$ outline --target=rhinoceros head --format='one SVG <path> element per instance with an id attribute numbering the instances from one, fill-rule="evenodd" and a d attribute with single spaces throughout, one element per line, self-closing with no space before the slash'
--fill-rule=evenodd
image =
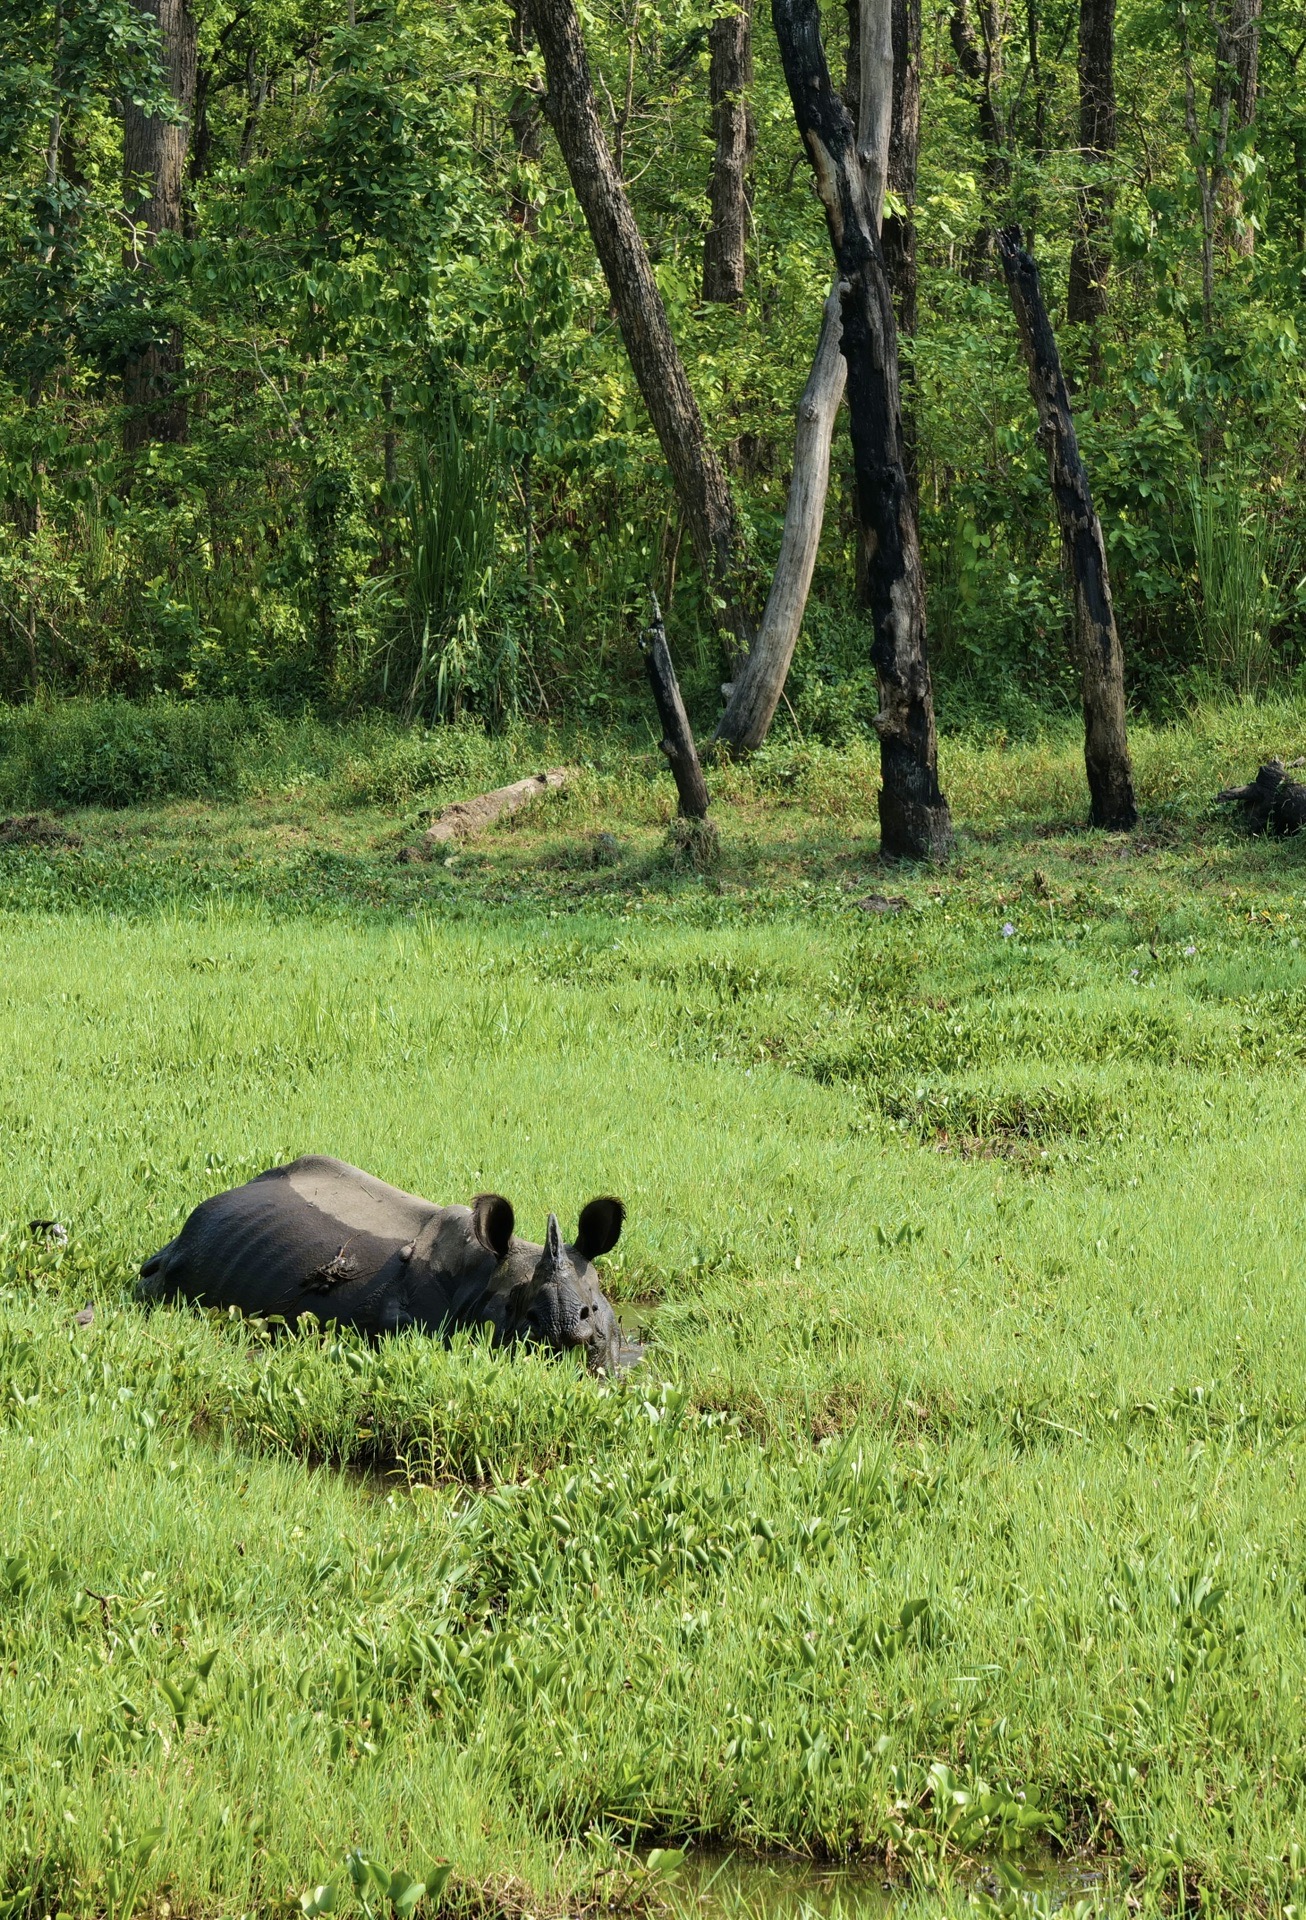
<path id="1" fill-rule="evenodd" d="M 532 1340 L 559 1350 L 581 1350 L 590 1368 L 616 1371 L 621 1335 L 613 1309 L 601 1291 L 593 1262 L 617 1244 L 625 1212 L 621 1200 L 605 1197 L 592 1200 L 582 1210 L 574 1243 L 564 1244 L 556 1216 L 550 1212 L 544 1247 L 514 1240 L 506 1256 L 515 1273 L 503 1337 Z M 502 1234 L 502 1222 L 492 1223 Z"/>

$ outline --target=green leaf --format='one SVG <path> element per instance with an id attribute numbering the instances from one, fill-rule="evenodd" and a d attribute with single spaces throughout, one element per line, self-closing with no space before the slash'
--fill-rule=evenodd
<path id="1" fill-rule="evenodd" d="M 159 1824 L 144 1831 L 136 1840 L 132 1853 L 132 1864 L 138 1870 L 143 1869 L 152 1858 L 163 1838 L 164 1828 Z"/>
<path id="2" fill-rule="evenodd" d="M 424 1875 L 426 1894 L 432 1904 L 438 1902 L 453 1870 L 451 1862 L 442 1862 L 427 1864 Z"/>
<path id="3" fill-rule="evenodd" d="M 301 1912 L 312 1920 L 317 1916 L 332 1912 L 336 1902 L 336 1887 L 333 1880 L 304 1892 L 300 1897 L 299 1904 Z"/>
<path id="4" fill-rule="evenodd" d="M 404 1920 L 408 1920 L 426 1891 L 426 1883 L 413 1877 L 398 1869 L 390 1876 L 388 1896 L 395 1911 Z"/>
<path id="5" fill-rule="evenodd" d="M 645 1864 L 646 1870 L 649 1874 L 669 1878 L 677 1873 L 685 1860 L 685 1849 L 653 1848 L 646 1857 Z"/>

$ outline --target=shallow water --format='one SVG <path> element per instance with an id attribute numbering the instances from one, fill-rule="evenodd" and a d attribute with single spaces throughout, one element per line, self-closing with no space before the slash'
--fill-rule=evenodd
<path id="1" fill-rule="evenodd" d="M 918 1911 L 929 1910 L 930 1894 L 917 1883 L 888 1880 L 881 1864 L 828 1864 L 796 1856 L 700 1848 L 691 1850 L 667 1883 L 667 1894 L 676 1909 L 696 1911 L 708 1920 L 809 1920 L 889 1920 L 910 1901 Z M 1111 1879 L 1104 1862 L 1043 1856 L 979 1871 L 968 1884 L 993 1893 L 1018 1891 L 1041 1896 L 1039 1911 L 1048 1912 L 1109 1889 Z"/>

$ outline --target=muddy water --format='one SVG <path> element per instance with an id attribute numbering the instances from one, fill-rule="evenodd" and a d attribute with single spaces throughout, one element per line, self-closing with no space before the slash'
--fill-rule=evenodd
<path id="1" fill-rule="evenodd" d="M 891 1920 L 910 1904 L 917 1914 L 929 1914 L 933 1904 L 927 1891 L 903 1882 L 889 1883 L 882 1869 L 869 1865 L 828 1865 L 799 1857 L 692 1848 L 667 1885 L 668 1900 L 680 1913 L 695 1912 L 708 1920 Z M 1053 1859 L 1025 1860 L 1019 1869 L 1005 1862 L 1000 1870 L 981 1871 L 960 1891 L 962 1903 L 971 1887 L 995 1894 L 1019 1892 L 1040 1896 L 1037 1910 L 1048 1914 L 1087 1897 L 1108 1895 L 1112 1883 L 1104 1862 Z M 938 1897 L 938 1911 L 954 1910 L 957 1902 Z"/>

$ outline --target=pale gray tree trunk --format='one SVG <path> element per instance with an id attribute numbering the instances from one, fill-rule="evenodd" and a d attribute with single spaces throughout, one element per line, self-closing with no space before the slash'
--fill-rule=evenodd
<path id="1" fill-rule="evenodd" d="M 827 300 L 814 364 L 798 408 L 794 457 L 782 540 L 768 600 L 752 651 L 728 692 L 727 706 L 717 729 L 717 739 L 735 750 L 750 751 L 762 745 L 776 712 L 800 632 L 820 542 L 828 484 L 831 444 L 836 413 L 846 385 L 846 365 L 841 351 L 842 289 L 837 287 Z"/>

